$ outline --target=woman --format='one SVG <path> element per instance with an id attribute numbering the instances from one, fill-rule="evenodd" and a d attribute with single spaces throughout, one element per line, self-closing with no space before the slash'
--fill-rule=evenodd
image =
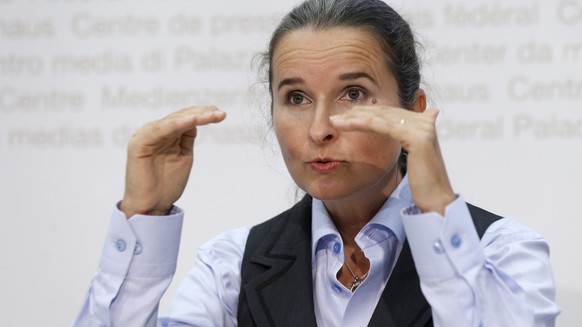
<path id="1" fill-rule="evenodd" d="M 192 164 L 193 145 L 197 126 L 221 122 L 227 115 L 215 107 L 190 107 L 148 124 L 138 130 L 129 144 L 125 196 L 113 215 L 99 270 L 75 325 L 153 326 L 157 323 L 170 326 L 295 326 L 299 325 L 346 326 L 552 326 L 559 310 L 554 302 L 554 287 L 546 243 L 538 234 L 515 221 L 502 218 L 465 203 L 460 195 L 455 194 L 448 180 L 435 131 L 436 109 L 426 109 L 426 96 L 420 88 L 419 62 L 414 49 L 414 38 L 407 23 L 381 0 L 310 0 L 292 10 L 274 32 L 265 60 L 269 73 L 273 126 L 287 167 L 296 184 L 308 195 L 288 211 L 255 227 L 226 232 L 201 247 L 196 265 L 178 290 L 167 318 L 157 319 L 157 305 L 174 272 L 182 218 L 181 210 L 173 206 L 184 190 Z"/>

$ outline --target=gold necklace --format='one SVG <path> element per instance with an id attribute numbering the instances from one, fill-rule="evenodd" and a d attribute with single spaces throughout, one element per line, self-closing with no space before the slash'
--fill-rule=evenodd
<path id="1" fill-rule="evenodd" d="M 353 277 L 354 279 L 349 289 L 351 292 L 355 292 L 355 291 L 361 284 L 368 274 L 368 272 L 365 273 L 361 278 L 355 275 L 354 273 L 348 264 L 347 261 L 344 261 L 344 263 Z"/>

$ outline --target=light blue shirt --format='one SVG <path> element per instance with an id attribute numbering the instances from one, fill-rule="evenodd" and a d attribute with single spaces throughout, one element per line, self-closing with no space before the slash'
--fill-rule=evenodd
<path id="1" fill-rule="evenodd" d="M 343 242 L 322 202 L 314 198 L 312 208 L 312 249 L 315 314 L 319 326 L 365 326 L 370 319 L 404 243 L 408 239 L 421 282 L 421 288 L 431 307 L 435 326 L 553 326 L 559 309 L 555 302 L 555 288 L 548 255 L 548 245 L 539 234 L 514 220 L 505 218 L 493 223 L 480 241 L 475 230 L 467 207 L 461 195 L 447 207 L 444 217 L 436 213 L 421 213 L 415 209 L 406 177 L 374 217 L 356 236 L 356 241 L 370 262 L 369 275 L 353 294 L 339 282 L 335 276 L 343 263 Z M 97 274 L 92 281 L 81 310 L 73 325 L 80 326 L 237 326 L 237 310 L 240 285 L 240 267 L 250 227 L 228 231 L 207 242 L 199 249 L 196 264 L 183 281 L 173 299 L 166 317 L 158 318 L 158 303 L 170 283 L 175 270 L 183 216 L 182 210 L 176 208 L 166 217 L 135 216 L 128 220 L 117 208 L 113 212 Z"/>

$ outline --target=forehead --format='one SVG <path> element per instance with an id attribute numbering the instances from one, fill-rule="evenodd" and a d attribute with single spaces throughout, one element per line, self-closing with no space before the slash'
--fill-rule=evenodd
<path id="1" fill-rule="evenodd" d="M 282 74 L 290 73 L 302 69 L 342 67 L 368 71 L 369 74 L 386 73 L 388 69 L 385 63 L 385 57 L 383 50 L 378 41 L 371 33 L 363 29 L 348 27 L 338 27 L 318 31 L 308 28 L 293 31 L 282 37 L 274 50 L 272 62 L 273 75 L 275 79 Z"/>

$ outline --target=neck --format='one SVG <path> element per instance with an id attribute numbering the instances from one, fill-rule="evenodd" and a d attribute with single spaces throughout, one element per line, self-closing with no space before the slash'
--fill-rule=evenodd
<path id="1" fill-rule="evenodd" d="M 369 221 L 373 218 L 396 187 L 402 178 L 396 166 L 395 171 L 388 174 L 372 187 L 358 194 L 335 200 L 326 200 L 324 203 L 336 227 L 342 238 L 344 245 L 345 262 L 341 269 L 337 273 L 338 280 L 345 286 L 353 292 L 358 287 L 359 283 L 365 279 L 370 268 L 370 262 L 355 241 L 356 236 Z"/>
<path id="2" fill-rule="evenodd" d="M 379 181 L 378 185 L 367 190 L 363 191 L 358 194 L 339 199 L 323 201 L 330 216 L 342 238 L 345 245 L 355 245 L 355 237 L 361 230 L 377 213 L 402 179 L 400 173 L 396 167 L 396 171 L 392 174 L 387 174 L 386 181 Z"/>

